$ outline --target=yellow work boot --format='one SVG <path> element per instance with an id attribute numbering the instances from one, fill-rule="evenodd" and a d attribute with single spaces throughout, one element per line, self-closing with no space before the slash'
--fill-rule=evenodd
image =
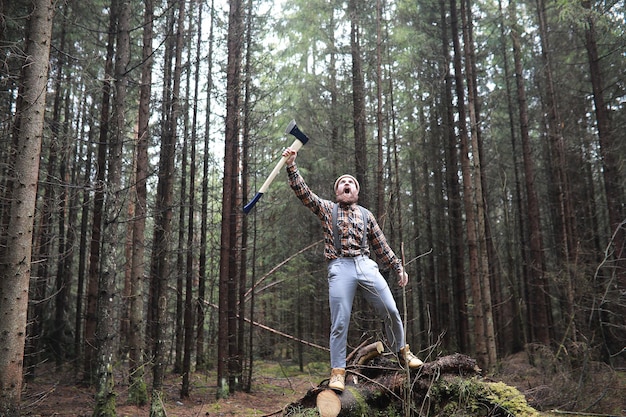
<path id="1" fill-rule="evenodd" d="M 411 352 L 408 344 L 398 352 L 399 361 L 402 366 L 408 365 L 409 369 L 414 369 L 418 368 L 423 365 L 423 362 Z"/>
<path id="2" fill-rule="evenodd" d="M 329 388 L 339 391 L 343 391 L 345 387 L 345 368 L 333 368 L 331 371 L 331 375 L 329 383 Z"/>

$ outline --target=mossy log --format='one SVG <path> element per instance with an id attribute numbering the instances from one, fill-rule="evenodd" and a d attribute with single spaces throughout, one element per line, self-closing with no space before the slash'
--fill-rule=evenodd
<path id="1" fill-rule="evenodd" d="M 483 380 L 475 360 L 465 355 L 453 354 L 428 362 L 418 369 L 407 372 L 392 358 L 376 355 L 366 364 L 357 365 L 351 362 L 347 369 L 345 391 L 338 393 L 328 388 L 328 380 L 324 380 L 316 387 L 311 389 L 299 400 L 282 409 L 282 416 L 360 417 L 369 416 L 442 416 L 446 415 L 483 416 L 506 416 L 525 417 L 539 415 L 536 411 L 528 406 L 523 395 L 513 388 L 501 383 L 495 383 Z M 354 358 L 363 358 L 364 354 L 358 354 Z"/>

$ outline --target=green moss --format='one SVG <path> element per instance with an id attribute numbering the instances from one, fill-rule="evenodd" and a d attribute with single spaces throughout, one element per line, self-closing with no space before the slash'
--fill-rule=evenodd
<path id="1" fill-rule="evenodd" d="M 502 382 L 497 382 L 495 383 L 484 383 L 483 387 L 484 387 L 485 398 L 493 404 L 497 405 L 512 415 L 519 417 L 533 417 L 541 415 L 536 410 L 529 406 L 524 396 L 516 388 L 509 386 Z"/>
<path id="2" fill-rule="evenodd" d="M 98 396 L 94 410 L 93 417 L 116 417 L 116 403 L 114 393 L 106 396 Z"/>
<path id="3" fill-rule="evenodd" d="M 167 415 L 164 405 L 162 392 L 154 391 L 153 390 L 152 395 L 151 406 L 149 416 L 152 417 L 166 417 Z"/>
<path id="4" fill-rule="evenodd" d="M 99 379 L 98 390 L 95 395 L 95 399 L 96 403 L 94 408 L 93 417 L 116 417 L 116 395 L 114 391 L 114 382 L 112 369 L 112 365 L 108 363 L 105 368 L 105 372 L 100 372 Z"/>
<path id="5" fill-rule="evenodd" d="M 528 405 L 524 396 L 515 388 L 500 382 L 487 382 L 477 378 L 464 379 L 460 378 L 452 378 L 454 379 L 437 381 L 431 388 L 430 400 L 437 399 L 437 403 L 431 405 L 431 415 L 440 416 L 469 416 L 467 417 L 490 415 L 494 416 L 537 417 L 541 415 Z"/>

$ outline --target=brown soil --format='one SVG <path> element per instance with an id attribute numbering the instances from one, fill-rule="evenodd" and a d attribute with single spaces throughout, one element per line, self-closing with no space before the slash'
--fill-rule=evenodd
<path id="1" fill-rule="evenodd" d="M 612 370 L 603 364 L 593 363 L 586 366 L 587 371 L 583 376 L 575 370 L 555 368 L 555 362 L 549 360 L 542 364 L 529 365 L 526 354 L 518 354 L 503 360 L 500 374 L 489 379 L 499 380 L 516 387 L 525 395 L 530 405 L 539 410 L 550 410 L 573 411 L 604 416 L 626 416 L 626 373 Z M 194 375 L 191 382 L 191 396 L 187 399 L 180 399 L 181 377 L 169 373 L 165 382 L 165 404 L 168 417 L 264 416 L 279 411 L 285 406 L 303 397 L 309 388 L 317 386 L 326 376 L 326 367 L 319 364 L 316 370 L 312 365 L 302 373 L 292 365 L 282 365 L 278 363 L 260 363 L 255 366 L 251 393 L 237 392 L 226 399 L 216 400 L 216 377 L 214 372 Z M 26 385 L 22 396 L 23 416 L 42 417 L 54 416 L 65 417 L 91 417 L 94 404 L 94 389 L 80 384 L 70 371 L 56 371 L 53 366 L 39 370 L 36 380 Z M 125 375 L 120 375 L 116 382 L 117 404 L 117 415 L 123 417 L 149 417 L 150 406 L 138 407 L 127 404 L 128 387 Z"/>
<path id="2" fill-rule="evenodd" d="M 180 398 L 181 377 L 169 373 L 165 382 L 165 406 L 168 417 L 264 416 L 280 410 L 285 406 L 303 396 L 309 388 L 318 384 L 324 377 L 320 375 L 299 374 L 292 376 L 293 372 L 274 364 L 273 368 L 260 367 L 260 371 L 266 374 L 253 376 L 252 393 L 238 392 L 225 399 L 216 400 L 216 375 L 212 372 L 206 375 L 194 374 L 191 383 L 191 396 L 185 400 Z M 39 371 L 39 375 L 34 381 L 27 384 L 22 397 L 22 415 L 36 417 L 92 417 L 94 403 L 94 388 L 83 385 L 73 377 L 71 372 L 55 370 L 53 366 Z M 127 403 L 128 386 L 125 382 L 126 378 L 119 376 L 116 382 L 116 414 L 121 417 L 149 417 L 150 406 L 137 407 Z"/>

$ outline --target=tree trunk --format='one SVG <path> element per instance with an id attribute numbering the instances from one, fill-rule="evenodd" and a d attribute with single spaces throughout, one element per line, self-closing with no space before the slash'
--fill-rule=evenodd
<path id="1" fill-rule="evenodd" d="M 33 261 L 36 266 L 36 271 L 30 291 L 30 298 L 33 302 L 29 308 L 29 314 L 27 331 L 26 356 L 27 378 L 31 380 L 35 377 L 36 367 L 41 358 L 42 346 L 42 338 L 37 336 L 44 333 L 44 322 L 46 318 L 46 312 L 52 307 L 46 292 L 54 257 L 53 252 L 55 237 L 53 224 L 55 217 L 55 208 L 59 199 L 57 195 L 57 190 L 65 187 L 59 187 L 58 175 L 59 165 L 59 155 L 62 155 L 62 149 L 59 128 L 62 123 L 61 104 L 63 65 L 65 53 L 59 53 L 56 59 L 50 60 L 56 64 L 49 73 L 56 72 L 54 79 L 54 92 L 52 107 L 52 121 L 50 125 L 51 135 L 48 146 L 43 145 L 43 149 L 48 148 L 48 155 L 41 159 L 48 162 L 44 168 L 45 176 L 42 182 L 43 194 L 40 219 L 36 231 L 35 239 L 38 243 L 34 247 Z M 64 51 L 65 27 L 65 21 L 61 31 L 60 51 Z M 66 15 L 64 10 L 60 15 Z M 52 347 L 58 352 L 58 347 Z"/>
<path id="2" fill-rule="evenodd" d="M 252 87 L 253 49 L 253 31 L 254 9 L 252 0 L 246 0 L 245 47 L 244 76 L 243 88 L 244 92 L 243 109 L 241 167 L 242 173 L 241 194 L 241 201 L 247 200 L 250 149 L 253 119 Z M 247 263 L 248 255 L 248 227 L 247 216 L 242 216 L 239 225 L 241 232 L 241 241 L 239 255 L 239 279 L 237 309 L 238 307 L 238 344 L 237 348 L 242 365 L 240 369 L 243 373 L 245 345 L 245 323 L 244 319 L 246 302 Z M 242 388 L 245 392 L 250 392 L 252 385 L 253 349 L 253 332 L 250 325 L 249 342 L 248 371 L 247 376 L 240 372 L 240 377 Z M 254 320 L 253 297 L 250 304 L 250 319 Z"/>
<path id="3" fill-rule="evenodd" d="M 351 25 L 350 38 L 352 65 L 353 107 L 354 138 L 355 148 L 355 176 L 360 185 L 360 205 L 368 206 L 368 200 L 366 196 L 368 195 L 367 176 L 367 145 L 365 123 L 365 98 L 361 51 L 360 46 L 360 29 L 358 0 L 350 0 L 348 6 Z"/>
<path id="4" fill-rule="evenodd" d="M 56 365 L 60 369 L 69 351 L 70 341 L 68 337 L 70 330 L 68 326 L 68 301 L 72 284 L 73 238 L 75 228 L 70 215 L 70 211 L 75 212 L 74 205 L 70 205 L 70 193 L 67 187 L 63 187 L 58 202 L 58 252 L 59 256 L 55 281 L 55 288 L 54 327 L 51 335 L 55 352 Z M 64 122 L 60 137 L 63 144 L 60 155 L 60 165 L 59 174 L 62 184 L 73 184 L 76 182 L 70 180 L 70 165 L 75 159 L 73 142 L 72 137 L 69 133 L 69 126 L 71 118 L 69 91 L 67 91 L 65 97 Z"/>
<path id="5" fill-rule="evenodd" d="M 55 134 L 51 139 L 47 157 L 43 156 L 42 160 L 48 160 L 44 169 L 46 176 L 42 184 L 43 191 L 41 213 L 38 224 L 35 228 L 35 241 L 34 252 L 32 256 L 33 264 L 36 265 L 32 284 L 29 290 L 29 297 L 32 303 L 29 307 L 26 344 L 25 351 L 26 355 L 25 360 L 27 379 L 34 379 L 37 365 L 40 361 L 41 346 L 42 342 L 40 337 L 33 337 L 43 333 L 45 313 L 50 307 L 48 301 L 47 290 L 52 260 L 53 236 L 53 225 L 54 215 L 53 210 L 56 191 L 55 182 L 58 157 L 58 141 Z M 53 107 L 53 120 L 59 120 L 58 106 Z"/>
<path id="6" fill-rule="evenodd" d="M 382 91 L 384 83 L 383 82 L 382 67 L 383 43 L 381 31 L 382 13 L 383 9 L 382 0 L 376 0 L 376 28 L 377 32 L 376 55 L 376 82 L 377 104 L 376 115 L 377 137 L 377 154 L 376 175 L 375 179 L 376 183 L 375 196 L 376 194 L 376 203 L 374 215 L 378 218 L 382 218 L 384 211 L 385 197 L 384 178 L 383 135 L 383 95 Z"/>
<path id="7" fill-rule="evenodd" d="M 209 163 L 210 153 L 205 151 L 203 158 L 203 165 L 201 215 L 200 242 L 199 269 L 198 301 L 197 308 L 197 323 L 196 327 L 197 331 L 196 348 L 196 369 L 200 371 L 205 369 L 207 362 L 204 351 L 205 329 L 205 312 L 204 303 L 206 295 L 207 269 L 207 227 L 209 212 L 208 200 L 209 189 L 208 185 L 209 179 Z M 207 77 L 208 77 L 205 126 L 204 141 L 204 150 L 209 149 L 210 145 L 210 135 L 211 97 L 213 83 L 212 78 L 213 46 L 214 41 L 213 36 L 215 18 L 214 0 L 211 3 L 209 38 L 209 47 L 207 60 L 208 64 Z"/>
<path id="8" fill-rule="evenodd" d="M 171 274 L 170 241 L 172 237 L 173 195 L 175 156 L 177 137 L 177 126 L 179 111 L 180 73 L 182 65 L 181 61 L 182 37 L 182 28 L 175 25 L 175 4 L 172 0 L 170 4 L 170 13 L 168 17 L 168 26 L 173 34 L 176 29 L 177 36 L 169 39 L 166 48 L 166 56 L 170 56 L 170 61 L 165 64 L 164 86 L 163 133 L 161 145 L 159 167 L 159 179 L 157 187 L 154 240 L 151 265 L 152 294 L 151 299 L 153 315 L 152 330 L 154 359 L 150 417 L 164 417 L 166 413 L 163 407 L 163 384 L 166 365 L 165 342 L 168 308 L 167 285 Z M 174 71 L 171 71 L 172 65 L 171 57 L 175 57 L 174 66 Z"/>
<path id="9" fill-rule="evenodd" d="M 454 66 L 459 118 L 458 126 L 461 149 L 460 155 L 463 186 L 463 196 L 466 220 L 467 245 L 469 256 L 469 274 L 471 285 L 474 322 L 474 341 L 476 355 L 481 366 L 489 366 L 489 362 L 485 332 L 485 323 L 484 312 L 482 308 L 482 299 L 480 269 L 480 256 L 478 244 L 478 234 L 476 224 L 476 217 L 474 201 L 474 192 L 472 182 L 472 174 L 469 155 L 470 149 L 469 137 L 466 124 L 465 95 L 461 64 L 462 51 L 460 44 L 456 0 L 450 0 L 452 39 L 454 47 Z"/>
<path id="10" fill-rule="evenodd" d="M 623 192 L 619 166 L 620 164 L 616 143 L 606 102 L 604 96 L 603 78 L 600 63 L 600 58 L 596 38 L 595 12 L 590 11 L 586 14 L 588 23 L 585 27 L 585 44 L 587 49 L 590 71 L 590 78 L 592 86 L 600 148 L 607 210 L 608 210 L 611 241 L 608 246 L 612 248 L 612 254 L 611 259 L 616 263 L 615 274 L 617 281 L 616 288 L 626 289 L 626 231 Z M 610 306 L 603 306 L 605 310 L 610 309 L 609 314 L 614 320 L 607 320 L 606 327 L 606 357 L 613 357 L 623 348 L 625 341 L 623 336 L 619 336 L 620 331 L 608 330 L 623 327 L 626 308 L 620 301 L 619 291 L 611 291 L 610 300 Z M 589 0 L 583 0 L 583 6 L 587 9 L 592 9 Z"/>
<path id="11" fill-rule="evenodd" d="M 236 299 L 235 295 L 236 259 L 236 239 L 237 217 L 236 207 L 238 180 L 238 154 L 240 113 L 240 104 L 241 98 L 240 89 L 242 50 L 242 12 L 243 6 L 241 0 L 230 0 L 228 39 L 228 48 L 226 114 L 224 166 L 224 180 L 222 198 L 222 218 L 220 260 L 219 295 L 219 325 L 217 369 L 217 398 L 224 398 L 236 388 L 233 376 L 239 364 L 237 359 L 232 356 L 236 347 Z"/>
<path id="12" fill-rule="evenodd" d="M 150 135 L 149 122 L 150 113 L 151 77 L 153 62 L 152 56 L 153 20 L 154 7 L 153 0 L 144 0 L 144 17 L 141 80 L 140 89 L 138 121 L 138 130 L 136 146 L 136 169 L 134 186 L 135 206 L 135 216 L 132 226 L 131 283 L 130 292 L 129 321 L 129 402 L 141 406 L 147 403 L 147 390 L 144 378 L 145 325 L 144 318 L 145 244 L 145 231 L 147 211 L 147 179 L 149 172 L 148 148 Z"/>
<path id="13" fill-rule="evenodd" d="M 337 51 L 335 31 L 336 27 L 336 21 L 332 6 L 329 15 L 329 19 L 327 27 L 329 44 L 328 47 L 329 60 L 328 69 L 328 86 L 330 97 L 329 132 L 330 154 L 329 155 L 331 166 L 337 166 L 343 159 L 341 153 L 337 151 L 340 145 L 339 131 L 340 131 L 339 105 L 340 92 L 339 92 L 337 76 Z"/>
<path id="14" fill-rule="evenodd" d="M 184 313 L 185 259 L 185 203 L 187 196 L 187 180 L 188 136 L 186 132 L 187 123 L 182 121 L 184 131 L 182 135 L 183 146 L 181 155 L 179 200 L 181 203 L 178 207 L 178 244 L 176 264 L 176 298 L 175 327 L 174 372 L 180 374 L 183 368 L 184 330 Z M 174 126 L 178 126 L 178 121 L 173 119 L 178 116 L 179 100 L 182 78 L 182 54 L 186 46 L 184 45 L 185 37 L 186 1 L 179 1 L 176 28 L 176 38 L 174 78 L 173 97 L 177 112 L 172 119 Z M 188 113 L 186 110 L 184 114 L 186 119 Z"/>
<path id="15" fill-rule="evenodd" d="M 191 40 L 189 47 L 189 62 L 195 61 L 193 74 L 194 74 L 192 117 L 191 125 L 189 185 L 187 233 L 186 256 L 186 279 L 184 325 L 183 382 L 181 390 L 181 397 L 188 397 L 190 393 L 191 361 L 194 343 L 194 324 L 193 286 L 196 281 L 196 268 L 194 248 L 195 234 L 195 189 L 197 128 L 199 91 L 202 21 L 202 13 L 203 3 L 199 4 L 197 31 L 198 36 L 196 41 L 195 58 L 191 57 Z M 190 91 L 191 76 L 189 74 L 188 79 L 187 91 Z M 194 13 L 189 13 L 190 20 L 188 25 L 193 26 L 192 18 Z"/>
<path id="16" fill-rule="evenodd" d="M 506 286 L 509 296 L 504 302 L 502 315 L 513 319 L 501 325 L 502 330 L 498 332 L 500 345 L 499 346 L 501 356 L 517 352 L 523 349 L 523 343 L 521 335 L 522 324 L 522 317 L 518 301 L 523 299 L 519 290 L 519 283 L 525 281 L 527 277 L 527 267 L 520 268 L 519 264 L 513 260 L 520 256 L 524 264 L 528 264 L 528 251 L 522 248 L 522 242 L 526 241 L 524 232 L 525 228 L 525 220 L 523 207 L 519 163 L 517 131 L 514 114 L 513 95 L 511 84 L 512 76 L 510 69 L 507 38 L 506 33 L 507 29 L 505 15 L 502 5 L 502 0 L 498 0 L 498 7 L 500 22 L 500 31 L 501 37 L 500 42 L 504 73 L 504 79 L 511 144 L 511 153 L 512 167 L 514 174 L 514 184 L 512 192 L 515 196 L 515 200 L 510 204 L 511 212 L 515 212 L 516 216 L 519 239 L 519 243 L 515 242 L 515 238 L 511 238 L 506 250 L 507 262 L 506 271 L 511 278 L 510 283 Z M 512 220 L 508 229 L 513 230 L 516 220 Z M 509 3 L 510 7 L 515 11 L 515 3 Z M 510 28 L 511 33 L 515 32 L 515 28 Z M 507 214 L 507 218 L 512 218 L 512 215 Z M 511 21 L 516 21 L 511 17 Z"/>
<path id="17" fill-rule="evenodd" d="M 55 83 L 55 91 L 51 126 L 52 136 L 49 147 L 49 155 L 47 159 L 47 178 L 42 182 L 45 186 L 38 232 L 35 240 L 39 242 L 35 247 L 39 249 L 35 255 L 38 268 L 30 292 L 32 301 L 29 314 L 29 322 L 26 352 L 27 374 L 29 379 L 34 378 L 36 365 L 40 362 L 40 354 L 43 350 L 41 334 L 47 331 L 44 327 L 44 322 L 49 316 L 47 312 L 54 309 L 54 323 L 50 332 L 49 344 L 57 365 L 61 365 L 64 358 L 64 352 L 68 351 L 67 346 L 63 346 L 67 334 L 65 316 L 71 275 L 66 268 L 71 265 L 72 255 L 66 241 L 66 216 L 68 204 L 68 189 L 63 185 L 69 183 L 68 177 L 71 145 L 68 141 L 69 116 L 68 99 L 69 91 L 66 91 L 66 97 L 62 97 L 63 90 L 62 81 L 64 70 L 62 52 L 57 60 Z M 56 269 L 54 296 L 46 296 L 46 289 L 51 278 L 50 271 Z M 64 30 L 61 34 L 61 51 L 64 46 Z M 57 248 L 58 258 L 53 253 L 56 241 L 58 241 Z M 61 108 L 64 99 L 66 104 L 63 115 Z M 57 223 L 56 234 L 53 225 L 55 219 Z M 50 303 L 51 298 L 55 300 L 54 306 Z M 72 228 L 68 228 L 67 233 L 71 234 Z M 56 258 L 56 268 L 52 267 Z"/>
<path id="18" fill-rule="evenodd" d="M 476 224 L 478 252 L 478 275 L 481 303 L 475 303 L 475 308 L 482 309 L 482 315 L 484 322 L 484 334 L 477 333 L 477 338 L 484 337 L 488 362 L 483 365 L 491 369 L 496 366 L 497 357 L 492 306 L 492 293 L 490 281 L 490 263 L 488 245 L 488 235 L 486 199 L 483 189 L 482 145 L 480 137 L 480 120 L 479 107 L 476 84 L 474 48 L 473 41 L 471 11 L 471 5 L 469 0 L 461 0 L 461 11 L 463 32 L 466 75 L 468 85 L 467 90 L 469 117 L 470 121 L 471 167 L 473 186 L 473 197 L 476 210 Z"/>
<path id="19" fill-rule="evenodd" d="M 84 343 L 85 348 L 84 363 L 84 374 L 83 379 L 90 384 L 94 382 L 93 380 L 96 346 L 97 304 L 100 269 L 101 269 L 100 258 L 101 241 L 103 234 L 102 226 L 104 210 L 106 174 L 107 148 L 110 118 L 111 83 L 113 78 L 113 62 L 115 39 L 115 13 L 111 13 L 110 17 L 107 44 L 107 52 L 104 69 L 104 78 L 102 88 L 102 97 L 100 113 L 100 123 L 98 143 L 97 167 L 91 239 L 89 257 L 89 264 Z"/>
<path id="20" fill-rule="evenodd" d="M 555 95 L 548 45 L 548 32 L 543 0 L 537 0 L 537 9 L 539 22 L 541 46 L 545 87 L 549 117 L 549 137 L 553 152 L 555 152 L 554 161 L 550 164 L 556 172 L 556 179 L 553 184 L 557 189 L 557 203 L 560 212 L 564 205 L 564 188 L 565 184 L 563 174 L 564 167 L 563 146 L 561 132 L 561 123 Z M 552 332 L 551 326 L 552 322 L 548 295 L 548 285 L 545 274 L 534 273 L 530 276 L 532 280 L 529 284 L 529 298 L 530 304 L 528 308 L 531 336 L 529 340 L 549 345 Z M 563 214 L 560 218 L 561 228 L 561 241 L 563 241 L 565 223 Z M 533 236 L 537 229 L 532 224 L 530 227 L 531 239 L 539 239 L 541 236 Z M 537 254 L 533 254 L 531 249 L 531 256 L 533 263 Z M 563 246 L 562 251 L 567 249 Z M 528 215 L 532 216 L 530 210 Z"/>
<path id="21" fill-rule="evenodd" d="M 454 321 L 457 329 L 456 344 L 458 350 L 465 351 L 469 348 L 469 327 L 467 309 L 466 274 L 465 275 L 464 247 L 461 243 L 463 239 L 463 220 L 461 198 L 458 173 L 459 163 L 459 154 L 455 130 L 453 97 L 452 96 L 453 77 L 447 65 L 443 71 L 446 75 L 445 82 L 445 111 L 444 122 L 446 142 L 445 151 L 446 177 L 446 187 L 450 224 L 448 228 L 450 251 L 452 258 L 450 274 L 453 278 L 453 293 L 456 315 Z M 448 25 L 446 17 L 446 2 L 442 0 L 440 4 L 440 20 L 442 24 L 441 34 L 442 38 L 442 53 L 444 57 L 449 55 Z"/>
<path id="22" fill-rule="evenodd" d="M 125 242 L 120 231 L 122 222 L 120 218 L 124 199 L 122 188 L 122 158 L 124 141 L 127 136 L 125 111 L 128 79 L 127 69 L 130 58 L 130 0 L 113 1 L 111 6 L 112 22 L 110 30 L 117 34 L 117 44 L 114 81 L 115 91 L 115 98 L 113 106 L 113 130 L 109 140 L 107 165 L 108 171 L 105 205 L 106 220 L 103 241 L 104 262 L 98 284 L 98 298 L 96 338 L 97 346 L 97 382 L 93 417 L 116 416 L 113 372 L 116 359 L 116 351 L 120 316 L 118 312 L 122 302 L 119 298 L 118 281 L 121 259 L 119 242 Z"/>
<path id="23" fill-rule="evenodd" d="M 425 246 L 429 248 L 435 248 L 434 235 L 433 204 L 430 182 L 430 170 L 435 168 L 429 166 L 432 155 L 428 153 L 428 145 L 426 129 L 422 129 L 420 136 L 420 146 L 426 156 L 422 158 L 421 167 L 421 181 L 425 184 L 421 188 L 420 193 L 424 202 L 422 205 L 422 217 L 424 225 L 424 234 Z M 428 312 L 428 322 L 424 324 L 423 329 L 433 328 L 434 329 L 441 329 L 439 321 L 437 297 L 437 291 L 439 286 L 438 277 L 435 270 L 435 260 L 433 256 L 424 258 L 423 265 L 424 276 L 434 284 L 430 285 L 424 285 L 426 281 L 422 282 L 423 304 L 424 310 Z M 424 106 L 420 106 L 419 113 L 419 122 L 420 126 L 426 126 Z M 431 343 L 431 340 L 426 340 L 427 345 Z"/>
<path id="24" fill-rule="evenodd" d="M 88 245 L 87 241 L 88 235 L 88 231 L 89 209 L 91 205 L 90 191 L 86 190 L 83 193 L 81 208 L 81 219 L 79 245 L 78 273 L 76 295 L 75 322 L 75 327 L 74 348 L 76 357 L 81 359 L 83 350 L 82 348 L 83 334 L 81 330 L 83 328 L 84 310 L 83 306 L 85 290 L 85 281 Z M 85 157 L 86 161 L 84 167 L 83 183 L 88 184 L 92 174 L 92 165 L 93 151 L 92 146 L 95 130 L 91 129 L 89 132 L 89 137 L 85 147 Z M 73 363 L 75 371 L 78 372 L 83 364 L 78 360 Z M 84 119 L 92 116 L 87 110 Z"/>
<path id="25" fill-rule="evenodd" d="M 537 314 L 545 309 L 543 298 L 540 293 L 542 289 L 538 285 L 545 281 L 545 264 L 543 256 L 543 241 L 541 227 L 541 217 L 539 207 L 539 201 L 535 185 L 535 166 L 530 142 L 528 109 L 522 63 L 522 54 L 517 27 L 514 23 L 511 29 L 517 96 L 519 115 L 520 134 L 522 145 L 522 154 L 524 178 L 526 191 L 526 209 L 529 239 L 528 243 L 529 247 L 530 263 L 528 270 L 528 280 L 526 284 L 527 292 L 524 297 L 527 305 L 528 324 L 532 327 Z M 511 4 L 509 8 L 513 23 L 516 15 L 515 10 L 515 5 Z"/>
<path id="26" fill-rule="evenodd" d="M 28 291 L 31 268 L 32 240 L 41 147 L 44 125 L 46 90 L 54 9 L 53 2 L 46 0 L 33 1 L 29 29 L 26 35 L 25 62 L 22 68 L 21 85 L 19 93 L 19 103 L 16 110 L 16 146 L 13 169 L 9 173 L 13 180 L 10 190 L 11 203 L 7 230 L 0 246 L 0 337 L 0 380 L 0 415 L 11 417 L 19 417 L 23 377 L 23 366 L 28 304 Z"/>

